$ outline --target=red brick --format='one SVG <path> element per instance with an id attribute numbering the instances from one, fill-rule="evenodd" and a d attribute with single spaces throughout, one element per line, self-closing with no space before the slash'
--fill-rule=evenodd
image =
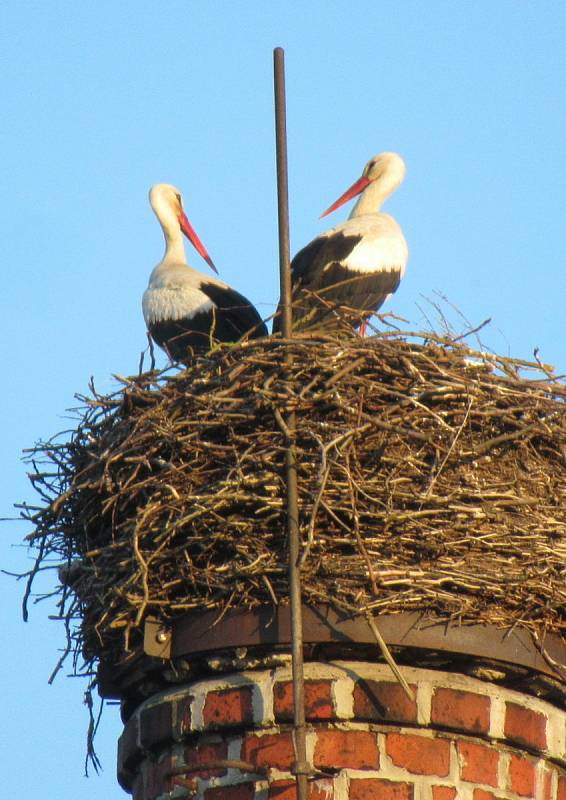
<path id="1" fill-rule="evenodd" d="M 248 686 L 207 692 L 203 713 L 204 722 L 206 726 L 215 727 L 235 726 L 253 722 L 252 687 Z"/>
<path id="2" fill-rule="evenodd" d="M 269 800 L 296 800 L 297 796 L 296 781 L 283 780 L 281 781 L 275 781 L 270 784 L 268 796 Z M 330 800 L 334 797 L 332 780 L 324 780 L 315 782 L 309 781 L 307 785 L 307 795 L 310 800 Z"/>
<path id="3" fill-rule="evenodd" d="M 334 717 L 331 689 L 332 685 L 331 681 L 314 681 L 306 680 L 305 685 L 305 715 L 308 720 L 328 720 Z M 283 721 L 292 720 L 294 715 L 292 681 L 276 682 L 274 689 L 274 705 L 275 719 Z"/>
<path id="4" fill-rule="evenodd" d="M 546 735 L 546 716 L 542 713 L 531 710 L 515 703 L 506 702 L 506 709 L 504 731 L 506 737 L 514 742 L 522 745 L 540 750 L 544 750 L 547 744 Z"/>
<path id="5" fill-rule="evenodd" d="M 498 800 L 495 794 L 489 791 L 479 788 L 474 789 L 473 800 Z"/>
<path id="6" fill-rule="evenodd" d="M 539 783 L 536 794 L 538 800 L 551 800 L 552 792 L 552 772 L 545 770 L 539 774 Z"/>
<path id="7" fill-rule="evenodd" d="M 255 792 L 255 785 L 252 783 L 242 783 L 228 786 L 209 788 L 205 790 L 204 796 L 205 800 L 253 800 Z"/>
<path id="8" fill-rule="evenodd" d="M 437 785 L 432 787 L 432 800 L 454 800 L 456 797 L 456 789 L 449 786 Z"/>
<path id="9" fill-rule="evenodd" d="M 352 779 L 350 783 L 349 800 L 384 800 L 412 800 L 414 791 L 413 784 L 377 779 Z"/>
<path id="10" fill-rule="evenodd" d="M 166 744 L 171 740 L 172 724 L 172 702 L 161 702 L 153 705 L 141 711 L 139 719 L 140 743 L 141 748 L 145 750 L 158 751 L 162 745 Z"/>
<path id="11" fill-rule="evenodd" d="M 497 795 L 490 791 L 480 788 L 475 788 L 473 794 L 473 800 L 508 800 L 508 795 L 498 794 Z"/>
<path id="12" fill-rule="evenodd" d="M 407 734 L 389 733 L 386 737 L 386 751 L 396 766 L 402 767 L 414 774 L 436 775 L 442 777 L 448 775 L 450 763 L 450 746 L 448 740 L 426 738 L 422 736 Z"/>
<path id="13" fill-rule="evenodd" d="M 170 778 L 166 777 L 166 773 L 170 771 L 173 767 L 173 761 L 171 756 L 166 756 L 158 762 L 146 761 L 144 765 L 144 793 L 143 791 L 144 800 L 150 800 L 172 790 L 172 782 Z"/>
<path id="14" fill-rule="evenodd" d="M 566 800 L 566 776 L 558 778 L 557 796 L 557 800 Z"/>
<path id="15" fill-rule="evenodd" d="M 354 689 L 354 717 L 374 721 L 417 722 L 417 705 L 416 700 L 410 701 L 402 688 L 397 682 L 379 681 L 358 681 Z M 411 688 L 416 696 L 417 687 L 413 685 Z"/>
<path id="16" fill-rule="evenodd" d="M 314 760 L 316 768 L 323 768 L 340 769 L 344 768 L 359 769 L 370 768 L 377 769 L 379 765 L 379 754 L 376 734 L 364 731 L 325 730 L 318 733 L 315 747 Z"/>
<path id="17" fill-rule="evenodd" d="M 219 743 L 199 744 L 194 747 L 185 747 L 184 759 L 186 764 L 192 767 L 204 763 L 210 763 L 218 760 L 227 758 L 227 742 L 217 742 Z M 187 777 L 196 776 L 203 778 L 209 778 L 213 776 L 220 776 L 226 774 L 226 768 L 222 767 L 217 769 L 186 773 Z"/>
<path id="18" fill-rule="evenodd" d="M 292 781 L 273 781 L 269 786 L 268 798 L 271 800 L 294 800 L 297 796 L 296 783 L 293 779 Z"/>
<path id="19" fill-rule="evenodd" d="M 260 735 L 250 734 L 245 737 L 242 748 L 242 756 L 243 760 L 250 762 L 257 766 L 274 767 L 281 769 L 290 770 L 292 764 L 295 760 L 293 741 L 290 733 Z"/>
<path id="20" fill-rule="evenodd" d="M 489 697 L 470 692 L 443 688 L 436 688 L 432 700 L 432 708 L 431 719 L 433 724 L 479 733 L 488 733 L 490 720 L 490 707 L 491 701 Z"/>
<path id="21" fill-rule="evenodd" d="M 535 785 L 535 767 L 533 763 L 522 757 L 511 753 L 509 765 L 508 785 L 511 790 L 524 797 L 534 797 Z"/>
<path id="22" fill-rule="evenodd" d="M 499 752 L 496 750 L 487 746 L 465 741 L 457 741 L 457 747 L 460 763 L 460 774 L 462 779 L 470 782 L 487 784 L 494 787 L 498 787 L 498 774 Z"/>

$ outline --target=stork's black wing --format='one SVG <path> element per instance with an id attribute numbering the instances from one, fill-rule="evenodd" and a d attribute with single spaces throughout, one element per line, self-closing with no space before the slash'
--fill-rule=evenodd
<path id="1" fill-rule="evenodd" d="M 254 306 L 242 295 L 229 287 L 219 286 L 213 283 L 203 282 L 199 288 L 211 301 L 210 307 L 178 319 L 157 321 L 149 326 L 150 334 L 159 346 L 163 347 L 172 359 L 177 361 L 190 362 L 195 351 L 208 350 L 216 342 L 234 342 L 246 335 L 252 338 L 267 336 L 267 329 Z"/>

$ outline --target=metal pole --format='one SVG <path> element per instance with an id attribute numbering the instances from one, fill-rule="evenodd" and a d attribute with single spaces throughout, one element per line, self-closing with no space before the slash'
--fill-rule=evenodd
<path id="1" fill-rule="evenodd" d="M 282 309 L 282 333 L 285 338 L 290 338 L 292 334 L 292 319 L 290 257 L 289 213 L 288 204 L 288 177 L 286 121 L 285 77 L 284 50 L 278 47 L 274 51 L 275 124 L 276 128 L 276 151 L 278 206 L 279 251 L 280 269 L 280 293 Z M 286 361 L 290 362 L 290 353 L 287 353 Z"/>
<path id="2" fill-rule="evenodd" d="M 304 699 L 303 633 L 299 557 L 298 499 L 296 458 L 294 444 L 296 421 L 295 412 L 289 411 L 285 418 L 288 435 L 286 453 L 287 527 L 289 554 L 288 576 L 291 610 L 293 692 L 294 704 L 294 739 L 296 760 L 293 769 L 297 783 L 298 800 L 307 800 L 307 776 L 311 771 L 306 758 L 306 739 Z M 287 339 L 292 337 L 292 319 L 288 195 L 284 50 L 279 47 L 274 49 L 274 80 L 279 236 L 280 283 L 282 314 L 282 336 Z M 290 368 L 292 361 L 291 350 L 286 349 L 285 364 Z"/>

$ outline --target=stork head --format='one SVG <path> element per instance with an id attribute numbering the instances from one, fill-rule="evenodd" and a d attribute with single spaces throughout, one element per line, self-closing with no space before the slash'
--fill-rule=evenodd
<path id="1" fill-rule="evenodd" d="M 218 272 L 206 249 L 200 240 L 188 219 L 183 208 L 183 200 L 180 192 L 175 186 L 168 184 L 156 184 L 150 188 L 149 197 L 150 204 L 162 227 L 167 242 L 176 236 L 180 228 L 201 256 L 216 273 Z"/>
<path id="2" fill-rule="evenodd" d="M 406 170 L 405 164 L 403 160 L 397 153 L 391 152 L 385 152 L 377 155 L 370 159 L 363 170 L 362 176 L 365 176 L 370 183 L 377 180 L 386 181 L 393 185 L 393 189 L 400 185 L 405 176 Z"/>
<path id="3" fill-rule="evenodd" d="M 381 202 L 393 192 L 404 179 L 406 170 L 403 159 L 395 152 L 383 152 L 370 159 L 364 168 L 361 177 L 321 215 L 323 217 L 340 207 L 349 200 L 363 192 L 371 183 L 379 184 L 379 194 Z"/>

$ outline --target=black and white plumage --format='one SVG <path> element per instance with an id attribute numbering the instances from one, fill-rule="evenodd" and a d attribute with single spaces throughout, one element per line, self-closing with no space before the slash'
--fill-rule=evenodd
<path id="1" fill-rule="evenodd" d="M 333 211 L 355 196 L 362 193 L 347 221 L 321 234 L 296 254 L 291 263 L 292 281 L 293 325 L 294 330 L 338 329 L 346 322 L 356 328 L 382 305 L 385 300 L 396 290 L 404 273 L 408 257 L 408 248 L 400 226 L 391 216 L 379 211 L 383 202 L 401 183 L 405 174 L 405 165 L 400 156 L 394 153 L 381 153 L 368 162 L 361 176 L 322 216 Z M 281 329 L 281 315 L 277 314 L 274 321 L 274 333 Z"/>
<path id="2" fill-rule="evenodd" d="M 267 330 L 257 311 L 250 301 L 218 278 L 201 273 L 187 264 L 182 236 L 183 232 L 213 270 L 217 270 L 186 216 L 180 192 L 172 185 L 158 184 L 151 188 L 149 196 L 151 206 L 163 229 L 166 246 L 164 258 L 152 271 L 142 302 L 143 314 L 151 338 L 166 351 L 172 360 L 191 361 L 194 351 L 208 350 L 216 342 L 235 342 L 247 335 L 252 338 L 267 336 Z"/>

